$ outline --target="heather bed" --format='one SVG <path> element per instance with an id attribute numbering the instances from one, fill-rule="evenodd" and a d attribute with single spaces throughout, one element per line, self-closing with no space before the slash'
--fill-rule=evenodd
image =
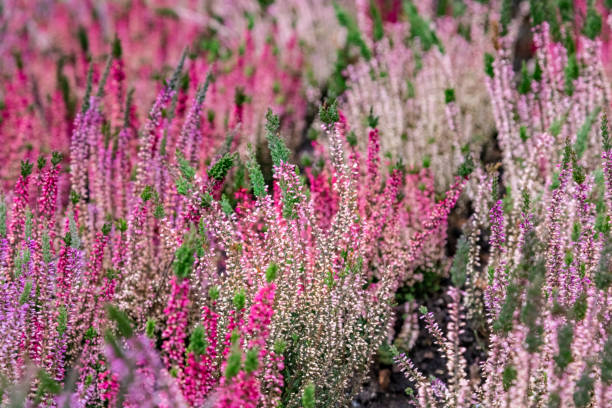
<path id="1" fill-rule="evenodd" d="M 612 212 L 612 143 L 607 118 L 610 110 L 608 1 L 258 1 L 216 2 L 110 1 L 99 2 L 6 0 L 0 3 L 0 148 L 2 188 L 0 207 L 0 400 L 3 406 L 318 407 L 355 406 L 482 407 L 609 407 L 612 402 L 612 273 L 610 227 Z"/>

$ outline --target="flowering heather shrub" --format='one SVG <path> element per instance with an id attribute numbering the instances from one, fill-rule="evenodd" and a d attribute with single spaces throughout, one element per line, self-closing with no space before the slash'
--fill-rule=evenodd
<path id="1" fill-rule="evenodd" d="M 518 81 L 513 81 L 507 49 L 502 49 L 486 68 L 503 157 L 503 183 L 507 190 L 500 200 L 500 183 L 496 169 L 481 170 L 472 191 L 476 212 L 465 231 L 451 269 L 455 286 L 450 288 L 449 322 L 445 336 L 431 312 L 421 311 L 426 326 L 447 362 L 448 380 L 427 379 L 405 355 L 396 351 L 396 363 L 415 384 L 417 406 L 496 407 L 524 406 L 573 407 L 606 407 L 612 405 L 612 388 L 610 380 L 610 247 L 610 150 L 609 131 L 605 113 L 609 99 L 598 52 L 599 42 L 592 27 L 586 26 L 579 40 L 582 47 L 577 53 L 552 40 L 551 26 L 533 16 L 536 63 L 533 74 L 523 65 Z M 466 378 L 466 362 L 460 338 L 465 326 L 466 309 L 472 317 L 479 308 L 478 285 L 484 292 L 484 311 L 490 333 L 487 358 L 482 365 L 482 383 L 474 383 Z M 488 230 L 489 257 L 482 274 L 478 270 L 481 249 L 477 245 L 479 231 Z"/>
<path id="2" fill-rule="evenodd" d="M 395 289 L 402 284 L 422 280 L 422 269 L 441 268 L 440 262 L 445 262 L 444 252 L 440 250 L 446 243 L 446 215 L 449 208 L 432 220 L 432 215 L 441 205 L 436 200 L 433 175 L 429 168 L 417 169 L 404 165 L 400 162 L 394 164 L 380 155 L 379 119 L 370 116 L 367 152 L 362 152 L 357 146 L 356 136 L 349 128 L 343 113 L 339 111 L 339 118 L 344 127 L 344 136 L 350 151 L 348 162 L 352 169 L 357 200 L 357 211 L 368 235 L 369 249 L 374 262 L 371 266 L 374 275 L 381 279 L 385 264 L 392 263 L 400 273 Z M 326 152 L 325 145 L 314 141 L 314 156 L 306 156 L 306 171 L 320 227 L 327 228 L 334 212 L 338 209 L 340 197 L 334 190 L 333 185 L 337 177 L 331 163 L 330 156 L 333 152 Z M 448 200 L 444 205 L 454 205 L 464 184 L 462 178 L 456 178 L 449 191 Z M 420 237 L 415 248 L 415 236 Z M 412 248 L 408 253 L 404 248 Z"/>
<path id="3" fill-rule="evenodd" d="M 385 37 L 369 39 L 372 56 L 347 67 L 348 79 L 345 97 L 348 117 L 351 123 L 355 123 L 355 133 L 365 135 L 368 123 L 362 119 L 370 114 L 380 118 L 381 151 L 402 159 L 408 166 L 434 167 L 438 192 L 452 182 L 453 172 L 463 160 L 463 151 L 471 145 L 471 149 L 477 154 L 485 136 L 492 132 L 492 117 L 488 110 L 489 100 L 482 86 L 485 76 L 481 68 L 484 53 L 493 49 L 484 29 L 487 18 L 495 18 L 495 12 L 476 2 L 468 2 L 457 19 L 443 15 L 430 22 L 434 8 L 430 2 L 407 2 L 402 3 L 409 21 L 387 22 L 379 28 L 385 32 Z"/>
<path id="4" fill-rule="evenodd" d="M 408 263 L 418 257 L 429 235 L 439 233 L 438 225 L 445 220 L 465 181 L 458 179 L 445 200 L 431 206 L 428 218 L 404 248 L 393 244 L 403 239 L 399 230 L 383 229 L 386 221 L 402 215 L 393 211 L 398 190 L 403 184 L 400 170 L 393 171 L 385 195 L 358 201 L 355 179 L 362 174 L 356 162 L 350 169 L 343 156 L 346 123 L 329 121 L 331 186 L 338 198 L 328 226 L 319 226 L 314 200 L 288 158 L 289 152 L 279 136 L 279 117 L 268 111 L 266 130 L 274 166 L 274 196 L 268 195 L 258 163 L 250 156 L 246 165 L 255 199 L 241 193 L 235 211 L 225 197 L 219 203 L 220 186 L 237 157 L 227 153 L 217 156 L 204 174 L 198 172 L 178 147 L 193 144 L 193 120 L 197 120 L 208 82 L 203 83 L 189 110 L 180 133 L 162 132 L 172 127 L 160 113 L 171 103 L 185 58 L 160 93 L 141 132 L 133 180 L 125 180 L 110 193 L 110 176 L 93 177 L 104 167 L 98 156 L 111 156 L 110 163 L 121 167 L 121 150 L 107 152 L 102 141 L 104 116 L 99 96 L 92 96 L 76 118 L 71 149 L 71 195 L 65 222 L 54 224 L 59 156 L 53 155 L 51 166 L 39 159 L 35 184 L 39 198 L 35 207 L 28 205 L 32 165 L 24 160 L 9 212 L 5 209 L 5 249 L 2 262 L 6 288 L 4 328 L 15 343 L 6 342 L 3 349 L 3 375 L 10 383 L 19 379 L 30 363 L 42 368 L 52 383 L 74 384 L 63 395 L 75 406 L 104 403 L 135 406 L 143 403 L 142 389 L 148 390 L 157 402 L 178 398 L 173 404 L 199 405 L 211 402 L 217 406 L 300 405 L 302 396 L 314 387 L 316 401 L 324 405 L 346 404 L 359 386 L 372 355 L 388 333 L 392 295 Z M 378 150 L 370 149 L 366 178 L 380 178 Z M 122 204 L 116 192 L 122 189 L 127 216 L 109 224 Z M 368 284 L 370 266 L 376 261 L 380 282 Z M 390 247 L 378 254 L 377 241 L 385 235 Z M 115 302 L 128 316 L 114 308 L 102 310 L 105 302 Z M 132 334 L 133 328 L 146 331 L 151 340 Z M 359 204 L 366 207 L 362 219 L 354 216 Z M 109 331 L 114 320 L 123 340 Z M 74 370 L 75 381 L 68 382 L 66 369 Z M 151 349 L 157 341 L 161 344 L 160 356 Z M 174 159 L 166 153 L 171 146 L 177 146 Z M 170 389 L 180 388 L 184 403 Z M 165 152 L 155 146 L 162 142 L 166 137 Z"/>
<path id="5" fill-rule="evenodd" d="M 188 71 L 182 74 L 172 105 L 174 114 L 181 118 L 187 111 L 187 102 L 196 96 L 197 84 L 205 80 L 201 74 L 211 70 L 214 78 L 204 105 L 201 121 L 202 137 L 210 150 L 209 155 L 221 146 L 227 133 L 234 132 L 234 147 L 244 153 L 247 143 L 263 143 L 265 111 L 272 106 L 283 118 L 283 129 L 292 148 L 297 145 L 304 126 L 306 104 L 301 73 L 304 58 L 294 36 L 284 35 L 278 44 L 269 23 L 242 27 L 242 20 L 249 20 L 241 14 L 240 34 L 229 38 L 216 34 L 215 23 L 188 18 L 196 15 L 183 8 L 176 11 L 161 4 L 136 1 L 125 4 L 118 2 L 101 2 L 91 5 L 80 2 L 61 2 L 35 7 L 13 4 L 0 17 L 9 27 L 5 41 L 15 41 L 14 48 L 7 48 L 0 75 L 4 80 L 0 89 L 4 106 L 0 128 L 12 145 L 2 150 L 3 159 L 12 164 L 1 169 L 8 188 L 17 179 L 19 160 L 25 157 L 33 161 L 42 153 L 56 150 L 66 154 L 77 110 L 76 101 L 84 98 L 90 68 L 94 84 L 108 74 L 109 98 L 114 110 L 110 115 L 115 130 L 123 121 L 126 94 L 133 91 L 141 103 L 131 104 L 131 126 L 138 127 L 172 67 L 186 46 L 190 46 Z M 36 33 L 14 38 L 25 27 Z M 105 56 L 110 54 L 115 57 L 106 72 Z M 49 67 L 55 67 L 55 75 L 49 75 Z M 38 15 L 48 7 L 44 15 Z"/>
<path id="6" fill-rule="evenodd" d="M 487 320 L 491 333 L 488 357 L 482 367 L 484 382 L 480 384 L 471 383 L 465 376 L 467 366 L 459 339 L 465 325 L 465 305 L 473 307 L 470 297 L 459 288 L 466 283 L 466 273 L 472 273 L 478 250 L 471 247 L 472 235 L 466 242 L 466 257 L 460 251 L 453 264 L 453 282 L 459 287 L 452 287 L 448 293 L 452 300 L 449 311 L 450 319 L 445 337 L 430 311 L 422 310 L 427 328 L 446 360 L 449 378 L 446 384 L 439 380 L 427 380 L 406 356 L 397 352 L 396 363 L 416 385 L 418 406 L 447 406 L 468 407 L 477 404 L 494 407 L 526 406 L 554 406 L 607 407 L 612 403 L 612 384 L 610 377 L 611 334 L 610 329 L 610 214 L 611 208 L 609 171 L 586 173 L 583 167 L 572 161 L 571 156 L 576 153 L 568 146 L 561 167 L 559 183 L 545 202 L 530 202 L 531 193 L 524 191 L 522 203 L 509 205 L 500 200 L 493 202 L 489 213 L 491 253 L 485 297 Z M 610 168 L 610 141 L 601 156 L 604 169 Z M 540 205 L 546 206 L 545 217 L 538 217 L 533 208 Z M 521 213 L 515 227 L 511 227 L 513 210 Z M 604 139 L 608 138 L 608 124 L 604 122 Z"/>
<path id="7" fill-rule="evenodd" d="M 416 183 L 398 169 L 385 176 L 381 170 L 375 128 L 364 169 L 354 150 L 349 166 L 344 157 L 347 125 L 332 106 L 321 111 L 329 141 L 330 194 L 337 196 L 325 225 L 316 214 L 316 184 L 305 185 L 280 136 L 280 117 L 267 111 L 266 136 L 274 165 L 271 196 L 253 153 L 246 160 L 229 151 L 232 140 L 215 153 L 202 146 L 204 102 L 219 79 L 182 55 L 175 71 L 161 88 L 137 136 L 131 108 L 135 96 L 118 97 L 122 78 L 109 77 L 122 55 L 117 51 L 110 56 L 101 80 L 95 82 L 90 68 L 83 104 L 73 121 L 69 152 L 68 202 L 58 202 L 62 155 L 54 152 L 49 165 L 43 155 L 35 165 L 24 160 L 9 203 L 4 203 L 2 269 L 5 292 L 2 323 L 7 339 L 2 348 L 2 375 L 7 384 L 18 384 L 26 390 L 4 398 L 49 404 L 132 406 L 202 406 L 300 406 L 304 397 L 324 406 L 346 405 L 360 386 L 372 357 L 389 332 L 394 289 L 407 278 L 406 269 L 421 258 L 425 242 L 439 233 L 466 180 L 459 177 L 445 199 L 436 204 L 426 194 L 412 193 Z M 231 202 L 223 192 L 223 182 L 230 173 L 247 173 L 252 192 L 238 187 Z M 190 103 L 180 101 L 182 71 L 187 66 L 194 78 L 203 79 Z M 413 220 L 401 210 L 406 203 L 421 209 L 422 223 L 412 232 L 399 229 Z M 384 194 L 356 187 L 361 179 L 387 183 Z M 401 190 L 411 193 L 403 204 L 398 200 Z M 25 375 L 34 369 L 41 370 L 36 376 Z"/>

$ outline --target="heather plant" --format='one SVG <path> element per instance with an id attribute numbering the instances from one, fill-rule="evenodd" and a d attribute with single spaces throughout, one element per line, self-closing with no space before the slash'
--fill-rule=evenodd
<path id="1" fill-rule="evenodd" d="M 600 171 L 588 173 L 570 157 L 576 153 L 568 146 L 561 166 L 560 183 L 545 202 L 532 201 L 530 193 L 525 189 L 522 202 L 514 209 L 522 215 L 515 228 L 510 227 L 512 208 L 504 208 L 502 200 L 492 202 L 489 214 L 491 257 L 488 266 L 488 281 L 484 295 L 488 325 L 491 332 L 488 349 L 489 353 L 482 366 L 483 383 L 475 384 L 465 377 L 466 365 L 460 338 L 465 326 L 465 305 L 472 307 L 470 296 L 461 290 L 477 262 L 473 254 L 479 252 L 468 246 L 468 256 L 457 255 L 453 265 L 456 286 L 448 290 L 451 298 L 450 319 L 445 337 L 430 311 L 422 310 L 426 326 L 447 362 L 448 381 L 428 380 L 404 354 L 396 353 L 396 363 L 416 385 L 418 406 L 471 406 L 475 403 L 493 407 L 538 406 L 603 407 L 610 405 L 612 397 L 609 376 L 610 335 L 609 194 L 609 174 Z M 609 145 L 605 145 L 601 163 L 605 170 L 609 167 Z M 544 217 L 537 216 L 534 207 L 545 205 Z M 605 141 L 609 131 L 605 122 L 602 129 Z M 512 239 L 517 244 L 516 255 L 512 256 Z"/>
<path id="2" fill-rule="evenodd" d="M 331 76 L 337 69 L 339 54 L 346 41 L 347 33 L 336 17 L 334 2 L 318 0 L 294 1 L 264 1 L 243 0 L 230 3 L 208 1 L 214 15 L 219 16 L 221 21 L 211 20 L 210 25 L 218 31 L 221 42 L 234 41 L 236 29 L 246 30 L 248 24 L 252 24 L 257 49 L 270 40 L 270 33 L 274 31 L 274 37 L 282 44 L 295 44 L 301 51 L 303 65 L 301 68 L 304 81 L 303 85 L 306 99 L 311 102 L 317 102 L 321 96 L 323 87 L 329 82 Z M 288 49 L 281 47 L 274 49 L 280 54 L 283 61 L 290 64 L 293 57 Z M 341 1 L 342 6 L 352 7 L 352 2 Z M 249 15 L 249 20 L 242 18 L 243 15 Z M 228 21 L 231 28 L 227 29 Z"/>
<path id="3" fill-rule="evenodd" d="M 537 19 L 538 4 L 532 4 L 536 50 L 533 74 L 524 64 L 518 75 L 518 81 L 513 81 L 508 51 L 501 48 L 497 58 L 489 58 L 488 80 L 502 151 L 504 173 L 500 180 L 496 166 L 478 170 L 472 190 L 475 212 L 467 226 L 452 267 L 454 286 L 447 291 L 451 301 L 446 336 L 442 332 L 432 313 L 423 308 L 422 319 L 447 363 L 447 381 L 426 378 L 404 353 L 396 352 L 395 362 L 415 385 L 417 406 L 492 406 L 604 407 L 611 404 L 608 356 L 610 350 L 609 257 L 609 184 L 607 170 L 609 166 L 608 91 L 600 63 L 598 31 L 587 18 L 580 41 L 582 47 L 578 54 L 567 41 L 565 46 L 553 40 L 554 32 L 548 22 Z M 468 319 L 477 316 L 479 308 L 490 333 L 486 359 L 481 365 L 482 381 L 476 383 L 466 378 L 465 348 L 460 340 Z M 484 230 L 488 237 L 488 260 L 479 273 L 482 248 L 478 246 L 479 235 Z M 554 112 L 561 112 L 561 119 L 554 119 Z"/>
<path id="4" fill-rule="evenodd" d="M 142 102 L 130 105 L 130 127 L 138 128 L 160 88 L 185 46 L 190 45 L 188 71 L 181 74 L 169 112 L 181 118 L 187 112 L 187 102 L 196 96 L 197 84 L 204 80 L 202 73 L 213 71 L 213 77 L 201 119 L 201 137 L 210 150 L 201 154 L 206 158 L 223 145 L 226 135 L 233 132 L 233 146 L 244 153 L 247 143 L 262 144 L 265 110 L 271 106 L 282 115 L 284 131 L 288 133 L 288 145 L 295 148 L 304 125 L 306 103 L 301 72 L 304 58 L 295 38 L 287 34 L 277 44 L 269 23 L 242 25 L 250 16 L 239 13 L 231 39 L 218 32 L 207 14 L 204 22 L 189 18 L 200 15 L 195 5 L 193 10 L 179 8 L 175 11 L 160 4 L 135 1 L 128 4 L 120 2 L 99 2 L 96 6 L 77 2 L 79 6 L 71 7 L 70 2 L 59 2 L 48 5 L 37 2 L 27 7 L 17 4 L 0 17 L 9 28 L 3 40 L 14 46 L 4 53 L 6 63 L 0 71 L 3 82 L 1 92 L 3 120 L 0 125 L 11 142 L 11 148 L 2 149 L 3 156 L 10 165 L 3 168 L 2 173 L 8 188 L 17 177 L 19 160 L 25 156 L 33 162 L 40 154 L 56 150 L 67 154 L 77 110 L 76 101 L 88 99 L 85 94 L 90 70 L 94 84 L 108 75 L 108 104 L 113 107 L 108 119 L 114 122 L 109 130 L 112 134 L 123 122 L 126 95 L 133 91 Z M 28 26 L 36 35 L 18 37 Z M 55 66 L 56 75 L 47 75 L 50 66 Z M 107 54 L 113 56 L 112 64 L 106 67 Z M 61 23 L 72 19 L 79 24 Z M 138 58 L 124 58 L 137 53 Z M 51 44 L 62 44 L 57 50 Z M 128 147 L 135 148 L 136 144 L 132 141 Z M 47 7 L 46 16 L 39 15 Z"/>
<path id="5" fill-rule="evenodd" d="M 599 143 L 596 123 L 601 111 L 606 110 L 609 99 L 609 87 L 604 75 L 601 62 L 601 43 L 595 34 L 581 35 L 575 40 L 567 33 L 568 39 L 563 43 L 554 39 L 549 23 L 545 21 L 533 27 L 533 36 L 536 49 L 533 68 L 523 64 L 516 81 L 511 67 L 510 54 L 505 37 L 500 38 L 501 46 L 498 57 L 487 60 L 487 86 L 491 95 L 493 109 L 498 129 L 498 142 L 502 151 L 502 163 L 505 169 L 504 184 L 513 192 L 520 192 L 519 182 L 537 183 L 536 191 L 551 183 L 553 177 L 558 177 L 559 171 L 553 168 L 560 162 L 566 140 L 571 143 L 581 164 L 591 171 L 599 162 Z M 574 42 L 580 41 L 580 48 L 576 49 Z"/>
<path id="6" fill-rule="evenodd" d="M 176 97 L 184 69 L 190 62 L 185 51 L 172 75 L 164 84 L 137 135 L 129 108 L 134 96 L 117 97 L 118 82 L 109 77 L 121 53 L 110 54 L 103 76 L 95 82 L 90 68 L 84 102 L 75 116 L 69 154 L 70 162 L 68 202 L 58 211 L 58 180 L 62 156 L 55 152 L 49 162 L 42 156 L 35 165 L 23 160 L 9 210 L 5 210 L 3 276 L 5 288 L 4 329 L 13 340 L 3 346 L 3 376 L 9 384 L 26 384 L 25 402 L 39 395 L 49 404 L 133 406 L 152 405 L 297 406 L 311 398 L 318 406 L 347 405 L 359 387 L 373 356 L 389 331 L 394 289 L 406 278 L 407 267 L 421 257 L 425 241 L 438 233 L 466 180 L 462 176 L 439 204 L 415 194 L 409 200 L 417 206 L 422 198 L 427 217 L 414 231 L 401 231 L 401 226 L 412 222 L 398 201 L 399 192 L 417 189 L 414 181 L 405 182 L 399 168 L 386 176 L 382 173 L 374 128 L 367 163 L 357 159 L 355 150 L 349 166 L 344 156 L 347 124 L 332 107 L 322 109 L 329 141 L 330 188 L 338 199 L 328 211 L 329 221 L 326 225 L 315 212 L 316 186 L 304 183 L 281 136 L 280 117 L 267 111 L 266 135 L 273 164 L 272 196 L 252 152 L 243 166 L 239 156 L 230 152 L 231 140 L 209 160 L 203 159 L 201 117 L 213 76 L 209 72 L 183 115 L 179 114 Z M 223 184 L 235 165 L 247 170 L 253 194 L 238 188 L 234 205 L 222 194 Z M 387 184 L 384 195 L 356 188 L 361 178 Z M 33 367 L 40 371 L 38 377 L 24 376 Z M 111 115 L 117 109 L 124 114 L 117 123 Z M 385 225 L 397 217 L 396 229 Z M 198 169 L 202 162 L 208 162 L 205 172 Z"/>
<path id="7" fill-rule="evenodd" d="M 368 37 L 371 56 L 347 67 L 347 91 L 344 96 L 349 121 L 355 124 L 354 131 L 358 134 L 366 134 L 368 123 L 363 118 L 373 115 L 380 118 L 380 142 L 382 151 L 402 159 L 408 165 L 435 168 L 436 188 L 441 191 L 452 182 L 455 170 L 463 160 L 465 150 L 470 148 L 476 155 L 492 130 L 492 117 L 488 109 L 488 98 L 482 87 L 485 75 L 480 66 L 486 51 L 492 51 L 491 33 L 486 31 L 487 21 L 496 18 L 496 10 L 474 1 L 467 2 L 457 18 L 446 16 L 446 10 L 441 8 L 437 17 L 433 3 L 404 1 L 402 5 L 405 18 L 394 22 L 386 22 L 380 26 L 384 37 Z M 373 16 L 367 14 L 363 17 L 373 26 Z"/>
<path id="8" fill-rule="evenodd" d="M 208 329 L 208 345 L 218 345 L 208 356 L 219 356 L 216 367 L 221 367 L 220 390 L 213 390 L 212 396 L 227 407 L 259 401 L 259 405 L 273 406 L 280 401 L 286 406 L 299 406 L 303 397 L 313 387 L 317 405 L 346 405 L 358 387 L 372 355 L 386 336 L 390 319 L 389 309 L 398 274 L 403 273 L 403 264 L 385 259 L 379 262 L 381 281 L 368 284 L 369 260 L 375 256 L 371 248 L 370 223 L 378 221 L 379 214 L 368 215 L 372 221 L 357 220 L 353 214 L 358 204 L 354 182 L 358 169 L 350 171 L 342 154 L 342 145 L 346 130 L 343 122 L 329 122 L 326 128 L 330 138 L 330 160 L 335 182 L 331 185 L 338 197 L 337 208 L 331 211 L 331 224 L 321 226 L 315 211 L 314 199 L 307 192 L 293 165 L 288 162 L 288 152 L 279 138 L 279 118 L 269 113 L 267 128 L 269 144 L 274 165 L 274 196 L 267 195 L 256 161 L 250 157 L 248 170 L 256 200 L 240 202 L 234 212 L 213 200 L 205 199 L 204 208 L 191 215 L 200 217 L 200 230 L 210 231 L 207 239 L 215 239 L 226 255 L 224 272 L 219 276 L 214 265 L 206 264 L 215 257 L 208 255 L 194 260 L 184 251 L 187 261 L 196 264 L 193 289 L 204 306 Z M 187 301 L 188 284 L 185 278 L 180 285 L 173 279 L 171 299 L 165 312 L 180 325 L 174 329 L 177 339 L 168 336 L 174 347 L 183 347 L 187 321 L 185 311 L 177 307 Z M 430 223 L 441 222 L 456 199 L 455 191 L 430 214 Z M 408 256 L 418 252 L 421 241 L 436 228 L 432 227 L 426 232 L 415 234 Z M 189 370 L 176 352 L 179 379 L 184 371 Z M 204 190 L 196 176 L 192 186 L 200 195 Z M 213 384 L 220 374 L 212 370 L 209 379 Z M 384 196 L 392 205 L 395 193 Z M 358 242 L 351 242 L 350 236 L 362 236 Z M 214 365 L 201 367 L 210 372 Z M 376 163 L 369 166 L 376 172 Z"/>
<path id="9" fill-rule="evenodd" d="M 397 276 L 396 289 L 405 283 L 409 285 L 423 279 L 422 270 L 446 270 L 445 254 L 440 249 L 446 242 L 446 219 L 448 212 L 454 205 L 465 183 L 465 178 L 457 177 L 447 193 L 445 200 L 440 201 L 435 192 L 433 171 L 428 168 L 417 168 L 406 165 L 400 160 L 393 164 L 387 156 L 381 156 L 379 118 L 369 115 L 367 151 L 360 149 L 355 132 L 351 130 L 342 111 L 338 110 L 338 119 L 345 127 L 345 144 L 350 151 L 348 161 L 353 173 L 357 200 L 357 212 L 367 234 L 369 251 L 372 255 L 372 275 L 381 278 L 384 271 L 382 265 L 392 262 L 401 274 Z M 313 155 L 304 157 L 307 166 L 305 170 L 321 227 L 328 227 L 331 216 L 337 210 L 340 197 L 334 190 L 335 173 L 331 167 L 330 153 L 325 149 L 326 144 L 313 141 Z M 446 205 L 446 209 L 432 217 L 441 207 Z M 322 112 L 322 119 L 326 118 L 327 112 Z M 333 104 L 328 110 L 336 109 Z M 412 248 L 408 253 L 404 248 Z"/>

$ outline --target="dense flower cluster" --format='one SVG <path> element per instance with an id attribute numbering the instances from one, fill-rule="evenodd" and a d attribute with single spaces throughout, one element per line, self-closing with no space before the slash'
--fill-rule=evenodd
<path id="1" fill-rule="evenodd" d="M 405 400 L 418 407 L 609 407 L 612 403 L 612 142 L 607 119 L 612 98 L 607 77 L 610 26 L 607 1 L 375 0 L 99 1 L 0 0 L 0 141 L 0 405 L 61 407 L 344 407 L 353 404 L 375 361 L 387 360 L 411 382 Z M 410 357 L 424 327 L 446 363 L 446 373 L 437 379 Z M 469 357 L 465 336 L 472 329 L 482 335 L 481 359 Z M 431 295 L 444 300 L 445 325 L 422 304 Z M 526 56 L 518 51 L 525 36 L 533 42 Z M 462 233 L 455 246 L 453 227 Z"/>
<path id="2" fill-rule="evenodd" d="M 497 169 L 477 169 L 475 183 L 470 189 L 477 207 L 465 233 L 466 257 L 458 253 L 453 265 L 455 287 L 450 288 L 450 323 L 445 337 L 430 312 L 423 311 L 427 328 L 446 357 L 449 377 L 446 383 L 425 378 L 406 355 L 397 351 L 395 361 L 416 385 L 418 406 L 490 407 L 531 406 L 568 407 L 606 407 L 612 405 L 612 384 L 610 380 L 611 324 L 610 214 L 609 131 L 606 116 L 609 109 L 609 89 L 600 53 L 603 47 L 598 36 L 596 10 L 589 4 L 583 34 L 573 40 L 570 33 L 571 21 L 563 20 L 560 28 L 555 18 L 538 20 L 537 5 L 532 4 L 533 36 L 536 52 L 532 71 L 524 65 L 517 75 L 512 71 L 508 36 L 501 36 L 499 51 L 487 61 L 487 82 L 496 122 L 504 172 L 500 181 Z M 482 362 L 482 383 L 470 382 L 466 376 L 464 352 L 457 341 L 466 320 L 460 311 L 466 307 L 472 311 L 481 307 L 490 334 L 487 359 Z M 477 240 L 481 231 L 488 232 L 489 257 L 481 272 L 475 267 L 481 258 Z M 485 281 L 484 304 L 478 302 L 477 281 Z M 565 44 L 555 41 L 555 35 L 569 36 Z M 500 193 L 500 185 L 505 185 L 505 194 Z"/>

